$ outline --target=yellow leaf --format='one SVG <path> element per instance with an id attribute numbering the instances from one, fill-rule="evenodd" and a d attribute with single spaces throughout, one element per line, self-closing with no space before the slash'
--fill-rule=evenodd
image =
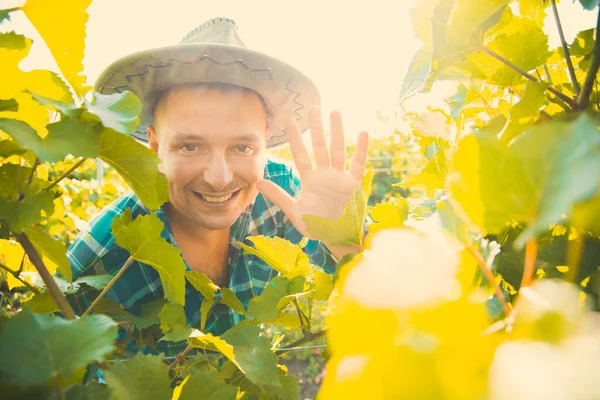
<path id="1" fill-rule="evenodd" d="M 569 267 L 567 266 L 557 266 L 556 268 L 559 272 L 563 273 L 567 273 L 569 271 Z"/>
<path id="2" fill-rule="evenodd" d="M 92 0 L 28 0 L 22 9 L 45 41 L 62 73 L 78 95 L 83 96 L 88 89 L 85 83 L 85 78 L 82 74 L 85 40 L 85 28 L 89 16 L 86 10 Z"/>
<path id="3" fill-rule="evenodd" d="M 254 248 L 241 243 L 239 243 L 245 251 L 258 257 L 263 260 L 270 266 L 286 278 L 291 279 L 299 275 L 307 275 L 310 271 L 310 262 L 308 257 L 302 250 L 300 246 L 295 245 L 288 241 L 278 237 L 252 236 L 246 238 L 253 243 Z"/>
<path id="4" fill-rule="evenodd" d="M 235 359 L 233 346 L 229 344 L 224 340 L 209 333 L 205 334 L 198 330 L 194 330 L 188 339 L 190 346 L 197 348 L 211 350 L 220 352 L 231 361 L 244 373 L 244 370 Z"/>

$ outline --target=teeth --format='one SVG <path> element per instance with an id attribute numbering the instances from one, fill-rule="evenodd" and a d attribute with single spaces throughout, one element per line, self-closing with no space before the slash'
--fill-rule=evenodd
<path id="1" fill-rule="evenodd" d="M 201 197 L 206 201 L 212 203 L 222 203 L 228 201 L 233 195 L 233 193 L 230 194 L 225 196 L 219 197 L 208 196 L 201 194 Z"/>

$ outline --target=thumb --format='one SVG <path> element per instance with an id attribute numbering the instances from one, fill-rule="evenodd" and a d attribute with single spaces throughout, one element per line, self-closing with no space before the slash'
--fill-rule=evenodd
<path id="1" fill-rule="evenodd" d="M 296 219 L 295 218 L 293 210 L 294 208 L 295 199 L 289 195 L 286 191 L 271 181 L 262 179 L 257 184 L 257 188 L 261 194 L 265 197 L 271 202 L 278 207 L 292 220 Z"/>

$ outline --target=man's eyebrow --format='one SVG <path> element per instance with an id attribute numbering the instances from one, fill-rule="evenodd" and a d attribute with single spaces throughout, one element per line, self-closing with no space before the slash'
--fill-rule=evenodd
<path id="1" fill-rule="evenodd" d="M 198 133 L 180 132 L 175 132 L 172 139 L 176 142 L 189 141 L 202 142 L 206 140 L 204 135 Z M 230 139 L 233 142 L 246 142 L 257 143 L 261 141 L 261 136 L 255 133 L 246 133 L 235 136 Z"/>
<path id="2" fill-rule="evenodd" d="M 261 138 L 257 134 L 249 133 L 251 134 L 246 134 L 234 137 L 231 141 L 251 142 L 260 142 Z"/>

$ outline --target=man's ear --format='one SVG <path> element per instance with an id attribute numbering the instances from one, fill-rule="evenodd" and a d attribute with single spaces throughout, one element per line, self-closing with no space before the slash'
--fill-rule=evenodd
<path id="1" fill-rule="evenodd" d="M 155 127 L 152 125 L 148 125 L 147 128 L 147 134 L 149 146 L 157 155 L 158 153 L 159 145 Z"/>

